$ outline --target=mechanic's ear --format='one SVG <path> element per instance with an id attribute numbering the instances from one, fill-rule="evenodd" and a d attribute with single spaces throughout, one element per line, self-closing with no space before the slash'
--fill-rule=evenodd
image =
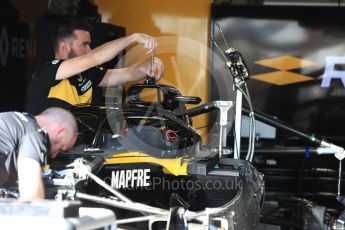
<path id="1" fill-rule="evenodd" d="M 66 127 L 65 127 L 61 125 L 59 127 L 58 125 L 56 132 L 57 138 L 59 138 L 59 139 L 64 137 L 66 133 Z"/>
<path id="2" fill-rule="evenodd" d="M 70 44 L 66 41 L 61 41 L 63 42 L 59 43 L 59 50 L 63 52 L 64 54 L 68 54 L 69 53 L 71 48 Z"/>

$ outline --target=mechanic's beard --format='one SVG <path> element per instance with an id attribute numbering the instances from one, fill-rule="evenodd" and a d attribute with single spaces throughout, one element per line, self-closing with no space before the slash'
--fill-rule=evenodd
<path id="1" fill-rule="evenodd" d="M 74 50 L 72 49 L 71 49 L 68 55 L 68 58 L 73 58 L 78 56 Z"/>

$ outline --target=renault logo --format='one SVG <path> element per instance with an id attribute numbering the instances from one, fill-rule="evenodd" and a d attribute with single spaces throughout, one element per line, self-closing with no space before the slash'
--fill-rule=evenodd
<path id="1" fill-rule="evenodd" d="M 255 75 L 251 78 L 258 80 L 266 82 L 272 84 L 280 86 L 290 84 L 303 82 L 308 81 L 316 79 L 315 78 L 301 74 L 296 73 L 291 71 L 292 70 L 308 67 L 312 66 L 317 64 L 310 61 L 291 56 L 281 56 L 276 58 L 261 60 L 255 62 L 256 64 L 269 67 L 276 70 L 268 73 Z"/>
<path id="2" fill-rule="evenodd" d="M 0 60 L 1 66 L 5 66 L 6 64 L 7 59 L 9 50 L 9 43 L 7 29 L 6 27 L 2 27 L 0 37 Z"/>

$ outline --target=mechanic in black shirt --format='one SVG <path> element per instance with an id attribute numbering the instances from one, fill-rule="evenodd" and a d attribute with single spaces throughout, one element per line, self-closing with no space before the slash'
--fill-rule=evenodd
<path id="1" fill-rule="evenodd" d="M 64 109 L 55 107 L 51 107 L 38 115 L 32 116 L 26 113 L 14 112 L 4 112 L 0 113 L 0 187 L 4 187 L 15 184 L 18 179 L 19 196 L 23 200 L 32 200 L 43 199 L 45 195 L 42 178 L 42 170 L 41 166 L 46 162 L 47 157 L 55 158 L 59 152 L 71 149 L 75 143 L 77 138 L 77 124 L 73 115 L 68 111 Z"/>
<path id="2" fill-rule="evenodd" d="M 53 106 L 67 108 L 71 105 L 92 103 L 92 95 L 93 87 L 97 86 L 101 87 L 114 86 L 128 82 L 140 80 L 144 78 L 148 75 L 155 76 L 156 81 L 160 79 L 164 73 L 164 66 L 160 59 L 155 57 L 152 65 L 150 59 L 144 60 L 126 68 L 112 69 L 105 69 L 99 66 L 104 63 L 111 60 L 127 47 L 135 43 L 139 43 L 150 52 L 155 52 L 157 45 L 155 38 L 145 34 L 139 33 L 135 33 L 106 43 L 92 50 L 90 48 L 91 39 L 90 34 L 90 29 L 87 23 L 81 20 L 75 19 L 62 21 L 55 29 L 53 37 L 53 41 L 55 53 L 55 59 L 36 69 L 30 82 L 28 92 L 28 102 L 27 109 L 29 113 L 35 115 L 47 108 Z"/>

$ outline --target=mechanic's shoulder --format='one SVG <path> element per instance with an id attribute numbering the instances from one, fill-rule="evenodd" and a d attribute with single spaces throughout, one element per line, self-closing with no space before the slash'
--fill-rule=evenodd
<path id="1" fill-rule="evenodd" d="M 42 72 L 51 71 L 55 69 L 61 64 L 63 60 L 55 59 L 47 61 L 46 61 L 36 66 L 35 70 L 33 75 L 41 74 Z"/>
<path id="2" fill-rule="evenodd" d="M 37 66 L 37 69 L 40 69 L 49 67 L 56 66 L 62 63 L 64 61 L 59 59 L 54 59 L 52 60 L 46 61 Z"/>

